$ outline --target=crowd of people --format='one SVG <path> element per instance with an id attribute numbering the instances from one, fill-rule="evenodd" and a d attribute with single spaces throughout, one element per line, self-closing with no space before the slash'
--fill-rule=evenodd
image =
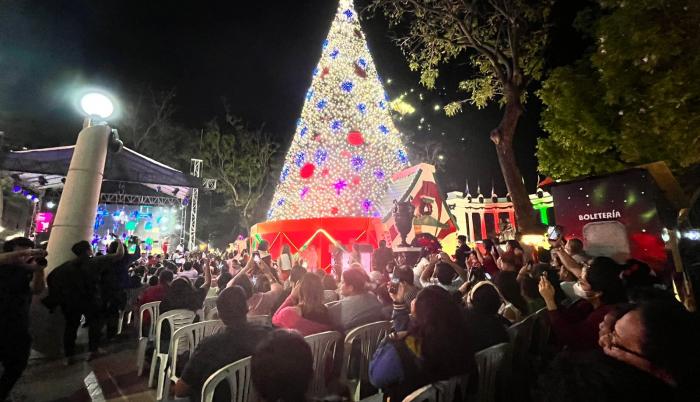
<path id="1" fill-rule="evenodd" d="M 536 373 L 514 373 L 525 399 L 548 401 L 581 400 L 650 400 L 650 396 L 663 395 L 662 400 L 699 400 L 698 387 L 692 379 L 692 370 L 700 355 L 697 319 L 675 299 L 670 282 L 637 260 L 621 264 L 608 257 L 587 255 L 581 239 L 550 239 L 550 250 L 536 250 L 513 239 L 502 244 L 491 238 L 471 249 L 462 235 L 455 251 L 427 245 L 413 264 L 404 256 L 397 256 L 383 241 L 373 255 L 371 267 L 364 267 L 359 256 L 340 269 L 323 270 L 292 254 L 287 246 L 274 261 L 264 240 L 253 252 L 214 254 L 203 252 L 144 257 L 138 248 L 138 239 L 132 239 L 132 252 L 117 238 L 102 255 L 94 255 L 89 242 L 79 242 L 72 248 L 76 258 L 56 268 L 44 279 L 45 254 L 28 239 L 18 238 L 5 243 L 0 259 L 0 305 L 3 322 L 0 356 L 4 369 L 0 382 L 0 400 L 4 400 L 26 365 L 30 347 L 28 306 L 33 294 L 41 293 L 48 282 L 48 296 L 42 301 L 50 309 L 59 307 L 65 318 L 64 349 L 67 365 L 75 362 L 75 335 L 84 317 L 89 332 L 88 360 L 102 355 L 101 345 L 117 334 L 118 312 L 159 300 L 161 313 L 177 309 L 200 311 L 207 296 L 216 296 L 217 315 L 226 329 L 204 339 L 189 357 L 174 388 L 175 396 L 197 401 L 206 378 L 225 365 L 252 355 L 253 382 L 264 401 L 302 401 L 313 373 L 310 350 L 301 337 L 331 330 L 345 333 L 361 325 L 383 320 L 392 321 L 392 330 L 369 361 L 369 381 L 393 401 L 400 400 L 421 386 L 458 375 L 470 375 L 470 392 L 475 392 L 477 374 L 474 354 L 481 350 L 510 340 L 506 329 L 545 309 L 552 331 L 543 369 Z M 269 315 L 271 325 L 253 324 L 248 318 Z M 228 398 L 228 386 L 217 390 L 218 398 Z"/>

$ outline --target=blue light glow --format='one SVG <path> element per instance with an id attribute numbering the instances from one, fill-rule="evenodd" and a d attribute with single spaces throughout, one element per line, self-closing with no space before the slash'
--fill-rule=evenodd
<path id="1" fill-rule="evenodd" d="M 305 160 L 305 153 L 303 152 L 299 152 L 295 155 L 294 160 L 294 162 L 297 167 L 301 167 L 304 164 Z"/>
<path id="2" fill-rule="evenodd" d="M 381 124 L 383 125 L 379 125 L 378 128 L 381 133 L 385 134 L 385 135 L 389 133 L 389 130 L 385 125 Z"/>
<path id="3" fill-rule="evenodd" d="M 340 130 L 342 127 L 342 122 L 339 120 L 334 120 L 331 124 L 331 129 L 335 131 Z"/>
<path id="4" fill-rule="evenodd" d="M 328 152 L 324 149 L 320 148 L 316 150 L 314 157 L 314 159 L 317 165 L 319 165 L 319 166 L 324 164 L 328 156 Z"/>
<path id="5" fill-rule="evenodd" d="M 409 161 L 405 151 L 401 149 L 400 148 L 397 152 L 397 157 L 399 161 L 403 164 L 407 164 Z"/>
<path id="6" fill-rule="evenodd" d="M 334 48 L 332 52 L 331 50 L 330 56 L 332 59 L 336 59 L 340 53 L 338 49 L 336 48 Z"/>
<path id="7" fill-rule="evenodd" d="M 367 113 L 366 112 L 367 107 L 366 106 L 364 103 L 360 103 L 357 105 L 357 109 L 363 114 Z"/>
<path id="8" fill-rule="evenodd" d="M 289 175 L 290 171 L 290 167 L 285 165 L 281 171 L 280 177 L 280 181 L 283 182 L 286 180 Z"/>
<path id="9" fill-rule="evenodd" d="M 353 88 L 353 83 L 350 81 L 343 81 L 341 85 L 341 89 L 346 92 L 351 92 Z"/>
<path id="10" fill-rule="evenodd" d="M 316 107 L 320 110 L 324 109 L 327 105 L 327 101 L 325 99 L 321 99 L 316 105 Z"/>
<path id="11" fill-rule="evenodd" d="M 357 171 L 359 171 L 364 167 L 365 161 L 363 157 L 358 155 L 356 155 L 351 158 L 351 166 Z"/>

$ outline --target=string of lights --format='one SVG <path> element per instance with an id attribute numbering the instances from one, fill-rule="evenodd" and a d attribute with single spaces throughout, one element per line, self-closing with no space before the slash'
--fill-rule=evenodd
<path id="1" fill-rule="evenodd" d="M 389 97 L 386 93 L 373 61 L 351 0 L 341 0 L 327 39 L 323 41 L 321 58 L 313 73 L 312 83 L 306 94 L 305 101 L 292 142 L 280 175 L 279 182 L 268 216 L 268 220 L 276 220 L 339 216 L 374 217 L 381 215 L 378 207 L 387 189 L 389 176 L 409 165 L 408 154 L 402 142 L 403 136 L 395 126 L 390 113 Z"/>

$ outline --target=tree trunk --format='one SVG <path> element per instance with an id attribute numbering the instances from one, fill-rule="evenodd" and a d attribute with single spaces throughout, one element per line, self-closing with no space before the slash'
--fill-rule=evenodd
<path id="1" fill-rule="evenodd" d="M 244 214 L 240 213 L 239 214 L 239 226 L 241 231 L 247 235 L 245 236 L 249 236 L 251 227 L 250 220 L 248 216 L 244 216 Z"/>
<path id="2" fill-rule="evenodd" d="M 513 140 L 519 119 L 523 112 L 519 91 L 512 89 L 506 89 L 506 96 L 508 100 L 505 106 L 505 112 L 499 125 L 491 132 L 490 136 L 495 145 L 501 170 L 511 198 L 515 212 L 518 227 L 521 232 L 530 233 L 538 231 L 538 226 L 532 206 L 513 152 Z"/>

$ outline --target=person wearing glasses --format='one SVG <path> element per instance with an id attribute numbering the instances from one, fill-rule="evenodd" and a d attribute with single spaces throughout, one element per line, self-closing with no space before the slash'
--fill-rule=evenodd
<path id="1" fill-rule="evenodd" d="M 625 305 L 605 316 L 599 331 L 599 344 L 605 355 L 634 367 L 662 381 L 686 397 L 694 397 L 686 400 L 698 400 L 698 388 L 695 369 L 700 358 L 700 347 L 696 341 L 700 336 L 697 318 L 674 299 L 669 297 L 665 299 L 645 301 L 638 304 Z"/>

